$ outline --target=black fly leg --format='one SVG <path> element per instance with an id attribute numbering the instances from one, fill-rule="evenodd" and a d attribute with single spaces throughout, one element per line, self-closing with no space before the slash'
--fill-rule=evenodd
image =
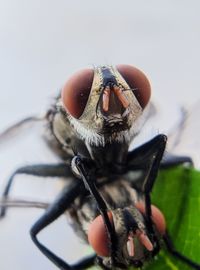
<path id="1" fill-rule="evenodd" d="M 144 194 L 145 202 L 145 208 L 146 216 L 147 220 L 148 230 L 153 233 L 152 223 L 151 216 L 151 203 L 150 194 L 157 176 L 163 154 L 165 149 L 167 138 L 165 135 L 160 134 L 148 142 L 129 153 L 127 163 L 128 163 L 127 170 L 141 170 L 145 172 L 142 181 L 140 178 L 138 189 Z"/>
<path id="2" fill-rule="evenodd" d="M 9 179 L 7 184 L 3 192 L 2 196 L 4 200 L 6 200 L 9 194 L 9 192 L 14 180 L 14 177 L 18 174 L 24 174 L 42 177 L 67 177 L 71 175 L 72 175 L 70 166 L 66 165 L 68 164 L 60 163 L 62 164 L 42 164 L 25 166 L 17 169 L 11 176 Z M 0 218 L 2 218 L 5 216 L 6 212 L 6 207 L 0 207 Z"/>
<path id="3" fill-rule="evenodd" d="M 37 240 L 36 236 L 40 231 L 51 223 L 61 215 L 63 214 L 65 210 L 69 207 L 71 202 L 80 194 L 80 191 L 85 190 L 84 186 L 77 179 L 77 183 L 65 188 L 62 192 L 58 199 L 47 209 L 45 213 L 32 228 L 30 233 L 33 241 L 43 253 L 59 267 L 62 269 L 82 269 L 89 266 L 93 265 L 96 255 L 87 258 L 78 263 L 72 267 L 70 266 L 55 255 L 45 247 Z M 72 175 L 70 167 L 63 163 L 61 164 L 46 164 L 25 166 L 18 169 L 14 172 L 10 178 L 6 187 L 3 194 L 5 199 L 7 198 L 12 184 L 14 179 L 15 175 L 20 174 L 25 174 L 37 176 L 42 177 L 67 177 Z M 2 206 L 0 217 L 4 216 L 6 208 Z"/>
<path id="4" fill-rule="evenodd" d="M 165 153 L 162 161 L 161 164 L 160 168 L 163 169 L 171 168 L 171 167 L 179 165 L 186 164 L 192 166 L 193 166 L 193 161 L 191 157 L 185 156 L 180 156 L 174 155 L 170 153 Z"/>
<path id="5" fill-rule="evenodd" d="M 177 251 L 176 250 L 167 232 L 166 232 L 165 236 L 163 238 L 167 248 L 168 252 L 175 257 L 186 264 L 194 269 L 200 270 L 200 265 L 194 262 Z"/>
<path id="6" fill-rule="evenodd" d="M 158 135 L 150 141 L 138 148 L 131 152 L 128 157 L 128 170 L 142 170 L 146 171 L 145 176 L 144 174 L 143 182 L 139 181 L 136 185 L 140 192 L 144 194 L 145 198 L 146 210 L 148 229 L 152 230 L 151 211 L 151 206 L 150 193 L 153 187 L 163 155 L 165 149 L 166 139 L 167 139 L 165 135 Z M 168 234 L 166 234 L 163 238 L 167 248 L 170 253 L 175 257 L 179 259 L 190 266 L 194 269 L 200 270 L 200 265 L 193 262 L 189 259 L 183 255 L 176 251 Z M 174 157 L 174 162 L 170 163 L 172 165 L 182 164 L 188 162 L 186 163 L 192 164 L 191 158 L 184 157 L 179 159 Z M 156 249 L 155 252 L 156 254 Z"/>
<path id="7" fill-rule="evenodd" d="M 70 265 L 56 255 L 42 244 L 38 241 L 37 236 L 38 233 L 43 229 L 53 222 L 60 216 L 69 208 L 71 204 L 79 195 L 84 193 L 86 191 L 84 186 L 83 183 L 78 180 L 74 180 L 75 182 L 69 186 L 65 187 L 62 191 L 61 193 L 55 201 L 49 207 L 41 217 L 33 226 L 30 231 L 31 237 L 33 241 L 43 254 L 50 260 L 60 269 L 64 270 L 73 269 L 83 269 L 90 266 L 94 264 L 94 261 L 96 256 L 89 257 L 85 259 L 74 265 Z"/>
<path id="8" fill-rule="evenodd" d="M 110 240 L 111 260 L 114 265 L 115 261 L 115 233 L 114 228 L 111 223 L 108 216 L 108 209 L 104 200 L 98 191 L 95 184 L 95 180 L 96 180 L 91 172 L 91 169 L 87 166 L 87 162 L 84 162 L 84 159 L 79 158 L 81 157 L 75 156 L 74 159 L 75 164 L 79 172 L 86 187 L 93 196 L 96 201 L 99 211 L 104 221 L 104 223 L 106 227 L 109 239 Z"/>
<path id="9" fill-rule="evenodd" d="M 76 263 L 75 262 L 72 266 L 72 267 L 74 270 L 78 269 L 76 270 L 80 269 L 81 270 L 86 269 L 94 265 L 96 261 L 97 255 L 95 254 L 90 256 L 89 256 L 81 260 Z"/>

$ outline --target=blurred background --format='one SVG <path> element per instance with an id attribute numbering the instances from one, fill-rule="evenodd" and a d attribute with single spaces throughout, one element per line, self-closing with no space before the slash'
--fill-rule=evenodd
<path id="1" fill-rule="evenodd" d="M 0 131 L 23 117 L 44 112 L 69 76 L 77 70 L 82 68 L 100 64 L 117 64 L 122 63 L 134 65 L 144 71 L 150 80 L 152 87 L 152 98 L 158 106 L 161 121 L 154 122 L 154 126 L 160 133 L 173 127 L 179 116 L 180 106 L 192 106 L 200 97 L 199 87 L 200 83 L 199 69 L 200 57 L 200 18 L 199 14 L 200 4 L 199 0 L 137 1 L 133 0 L 119 1 L 114 0 L 106 1 L 78 0 L 74 1 L 62 0 L 58 1 L 48 0 L 39 1 L 11 0 L 0 0 Z M 9 210 L 7 219 L 0 221 L 0 269 L 5 270 L 46 269 L 51 270 L 56 269 L 37 249 L 30 239 L 28 232 L 30 227 L 43 212 L 39 210 L 16 210 Z M 32 131 L 27 135 L 0 147 L 0 187 L 4 186 L 6 177 L 17 167 L 25 163 L 52 162 L 56 160 L 47 149 L 43 150 Z M 77 255 L 82 254 L 82 249 L 70 228 L 66 226 L 66 221 L 64 216 L 47 229 L 41 239 L 56 252 L 70 261 L 74 261 Z M 51 180 L 30 180 L 21 175 L 12 190 L 12 196 L 19 197 L 48 199 L 54 197 L 55 182 Z"/>

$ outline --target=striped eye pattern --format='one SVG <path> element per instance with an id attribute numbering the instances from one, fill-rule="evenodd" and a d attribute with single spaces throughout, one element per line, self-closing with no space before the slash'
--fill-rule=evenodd
<path id="1" fill-rule="evenodd" d="M 83 69 L 74 74 L 71 78 L 67 81 L 62 90 L 61 98 L 65 108 L 74 118 L 79 119 L 83 113 L 87 103 L 90 94 L 94 76 L 94 69 Z M 119 65 L 115 67 L 125 80 L 131 89 L 136 89 L 133 92 L 142 108 L 145 108 L 150 98 L 151 91 L 149 82 L 147 78 L 142 71 L 132 66 L 128 65 Z M 119 96 L 122 100 L 123 95 L 118 91 L 122 90 L 120 88 L 115 91 Z M 107 92 L 105 91 L 105 106 L 107 109 L 109 100 L 109 98 L 106 104 L 106 96 Z M 108 88 L 105 85 L 105 90 Z M 125 102 L 123 99 L 121 102 Z"/>

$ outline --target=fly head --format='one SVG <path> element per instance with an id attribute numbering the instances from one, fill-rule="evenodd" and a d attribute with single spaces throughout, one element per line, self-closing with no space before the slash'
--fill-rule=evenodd
<path id="1" fill-rule="evenodd" d="M 150 232 L 146 223 L 145 217 L 136 207 L 132 206 L 133 207 L 118 208 L 113 210 L 109 213 L 109 217 L 114 229 L 115 235 L 115 241 L 116 242 L 112 243 L 113 250 L 110 250 L 110 245 L 103 221 L 100 215 L 95 219 L 91 225 L 89 230 L 88 237 L 90 243 L 93 247 L 97 254 L 101 259 L 101 263 L 109 269 L 126 269 L 131 266 L 137 267 L 141 267 L 145 262 L 153 257 L 159 250 L 159 242 L 161 238 L 160 234 L 155 226 L 154 231 Z"/>
<path id="2" fill-rule="evenodd" d="M 78 72 L 70 78 L 63 88 L 61 98 L 61 103 L 62 109 L 66 111 L 66 114 L 72 126 L 80 138 L 86 140 L 88 144 L 99 145 L 104 145 L 108 142 L 110 143 L 116 141 L 129 143 L 132 138 L 138 131 L 138 123 L 143 111 L 149 100 L 150 96 L 150 85 L 145 75 L 139 70 L 134 67 L 126 65 L 119 65 L 115 67 L 111 66 L 100 66 L 93 69 L 86 69 Z"/>

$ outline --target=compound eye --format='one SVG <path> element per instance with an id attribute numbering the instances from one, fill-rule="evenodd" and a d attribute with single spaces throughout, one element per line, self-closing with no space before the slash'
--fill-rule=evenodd
<path id="1" fill-rule="evenodd" d="M 109 242 L 108 233 L 105 226 L 103 219 L 101 215 L 99 215 L 92 221 L 88 229 L 88 241 L 95 251 L 99 256 L 103 256 L 107 257 L 110 255 Z M 108 212 L 108 216 L 111 223 L 113 224 L 113 220 L 112 213 L 110 212 Z"/>
<path id="2" fill-rule="evenodd" d="M 141 107 L 144 109 L 147 104 L 148 104 L 150 97 L 151 93 L 151 89 L 150 84 L 147 78 L 143 72 L 136 68 L 132 66 L 128 65 L 117 65 L 116 67 L 119 72 L 125 80 L 131 89 L 137 89 L 134 91 L 133 92 L 137 99 Z"/>
<path id="3" fill-rule="evenodd" d="M 63 104 L 65 108 L 74 118 L 79 119 L 82 114 L 86 106 L 91 89 L 94 75 L 94 71 L 91 69 L 85 69 L 76 73 L 67 81 L 62 90 L 61 97 Z"/>

